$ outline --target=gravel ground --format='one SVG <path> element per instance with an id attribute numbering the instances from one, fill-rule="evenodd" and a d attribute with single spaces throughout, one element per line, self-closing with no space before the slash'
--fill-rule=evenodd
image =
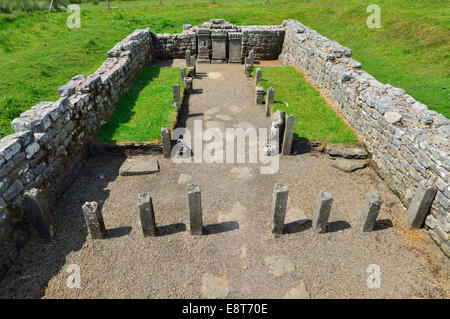
<path id="1" fill-rule="evenodd" d="M 331 160 L 323 153 L 299 151 L 299 155 L 280 158 L 280 170 L 275 174 L 260 174 L 260 164 L 177 164 L 159 155 L 160 173 L 139 176 L 118 176 L 124 157 L 95 157 L 88 160 L 82 173 L 59 202 L 54 212 L 58 233 L 50 243 L 34 238 L 23 250 L 18 260 L 0 285 L 0 296 L 18 298 L 205 298 L 221 297 L 234 298 L 277 298 L 309 295 L 313 298 L 449 298 L 450 262 L 423 230 L 410 232 L 403 227 L 405 211 L 398 199 L 387 188 L 371 168 L 345 173 L 331 167 Z M 254 80 L 245 78 L 242 65 L 200 65 L 189 104 L 189 115 L 186 119 L 186 127 L 193 131 L 193 120 L 203 119 L 203 127 L 269 127 L 271 121 L 265 117 L 262 108 L 254 105 Z M 285 183 L 289 188 L 288 210 L 284 235 L 275 236 L 270 233 L 270 211 L 272 190 L 275 183 Z M 189 219 L 187 208 L 187 183 L 201 185 L 205 236 L 190 236 Z M 375 189 L 380 193 L 383 202 L 375 231 L 368 233 L 359 233 L 358 218 L 367 192 Z M 94 241 L 88 238 L 81 206 L 87 201 L 99 201 L 107 230 L 106 239 Z M 143 238 L 137 208 L 137 197 L 143 191 L 152 196 L 160 236 Z M 311 231 L 311 219 L 320 189 L 331 193 L 334 199 L 327 233 L 316 235 Z M 366 283 L 368 265 L 379 265 L 381 274 L 381 288 L 369 289 Z M 81 288 L 68 288 L 66 284 L 70 274 L 67 270 L 72 263 L 80 266 Z"/>

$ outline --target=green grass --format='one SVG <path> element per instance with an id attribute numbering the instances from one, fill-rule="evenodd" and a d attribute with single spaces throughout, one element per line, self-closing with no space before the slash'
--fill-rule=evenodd
<path id="1" fill-rule="evenodd" d="M 285 66 L 281 67 L 261 67 L 262 75 L 262 79 L 259 85 L 264 87 L 265 91 L 271 86 L 275 86 L 275 100 L 271 111 L 281 110 L 288 114 L 294 114 L 296 119 L 294 127 L 294 136 L 298 138 L 327 143 L 334 143 L 353 144 L 357 143 L 357 139 L 352 131 L 343 121 L 326 103 L 318 91 L 311 86 L 304 78 L 303 74 L 291 66 Z"/>
<path id="2" fill-rule="evenodd" d="M 0 14 L 0 68 L 2 72 L 0 79 L 0 137 L 13 132 L 10 126 L 10 121 L 40 101 L 56 100 L 58 96 L 56 89 L 77 74 L 90 75 L 106 60 L 106 52 L 135 29 L 149 27 L 155 32 L 181 32 L 183 23 L 196 25 L 214 18 L 223 18 L 235 24 L 281 24 L 282 20 L 288 18 L 297 19 L 324 35 L 352 49 L 354 58 L 363 63 L 363 68 L 382 82 L 406 89 L 408 93 L 431 108 L 450 117 L 449 93 L 450 81 L 450 31 L 450 2 L 443 0 L 378 0 L 377 4 L 381 7 L 381 29 L 369 29 L 366 25 L 367 13 L 366 8 L 369 2 L 360 0 L 333 1 L 327 0 L 272 0 L 268 2 L 261 0 L 216 0 L 217 5 L 211 6 L 209 0 L 163 0 L 164 5 L 161 9 L 157 0 L 111 1 L 111 5 L 121 9 L 107 11 L 103 0 L 98 6 L 88 2 L 81 5 L 81 29 L 69 29 L 66 25 L 68 12 L 56 12 L 34 11 L 28 15 L 18 12 L 11 14 Z"/>
<path id="3" fill-rule="evenodd" d="M 177 109 L 173 104 L 173 99 L 172 86 L 176 84 L 181 84 L 180 75 L 180 68 L 161 67 L 151 66 L 144 69 L 138 77 L 129 91 L 122 95 L 114 113 L 102 127 L 97 140 L 99 142 L 142 142 L 159 140 L 161 127 L 169 127 L 171 130 L 176 119 Z"/>

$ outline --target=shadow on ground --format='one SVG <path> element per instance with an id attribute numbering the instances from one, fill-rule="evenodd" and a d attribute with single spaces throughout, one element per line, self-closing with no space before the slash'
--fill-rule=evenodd
<path id="1" fill-rule="evenodd" d="M 39 239 L 35 233 L 28 244 L 23 248 L 17 261 L 8 272 L 0 285 L 0 298 L 40 298 L 44 296 L 48 283 L 61 269 L 67 262 L 66 258 L 71 252 L 81 250 L 86 241 L 88 234 L 82 210 L 82 206 L 85 202 L 94 201 L 98 202 L 100 210 L 111 193 L 106 188 L 109 182 L 113 181 L 117 178 L 120 167 L 125 159 L 124 157 L 109 157 L 104 160 L 96 160 L 88 159 L 84 167 L 72 185 L 57 203 L 52 212 L 55 220 L 56 235 L 49 241 Z M 105 240 L 128 235 L 131 231 L 131 227 L 117 227 L 119 228 L 108 229 L 105 235 Z M 99 178 L 91 178 L 95 175 Z"/>

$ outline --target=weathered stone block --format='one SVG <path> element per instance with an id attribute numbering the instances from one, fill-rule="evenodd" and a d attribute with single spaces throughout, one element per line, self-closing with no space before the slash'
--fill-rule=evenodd
<path id="1" fill-rule="evenodd" d="M 148 194 L 139 194 L 138 199 L 138 209 L 140 217 L 143 234 L 144 237 L 152 236 L 153 237 L 157 235 L 157 231 L 156 224 L 152 199 Z"/>
<path id="2" fill-rule="evenodd" d="M 424 180 L 420 182 L 415 192 L 410 204 L 408 208 L 406 217 L 407 227 L 412 228 L 420 228 L 422 225 L 426 215 L 427 214 L 434 199 L 437 191 L 434 185 L 428 180 Z"/>
<path id="3" fill-rule="evenodd" d="M 24 195 L 24 214 L 27 214 L 30 218 L 32 222 L 40 237 L 46 239 L 51 239 L 54 235 L 55 231 L 53 218 L 48 205 L 48 200 L 45 195 L 43 191 L 39 189 L 33 188 L 33 189 L 26 191 Z"/>
<path id="4" fill-rule="evenodd" d="M 377 191 L 373 190 L 368 193 L 366 197 L 365 202 L 360 214 L 360 230 L 363 232 L 369 232 L 373 230 L 374 226 L 380 210 L 382 203 L 381 198 Z"/>
<path id="5" fill-rule="evenodd" d="M 331 210 L 333 200 L 332 195 L 323 191 L 319 191 L 318 203 L 316 209 L 313 216 L 312 224 L 312 228 L 314 233 L 325 233 L 326 231 L 327 225 Z"/>
<path id="6" fill-rule="evenodd" d="M 188 184 L 188 203 L 190 219 L 190 230 L 192 235 L 202 235 L 203 233 L 202 213 L 201 200 L 201 193 L 200 186 L 192 184 Z"/>
<path id="7" fill-rule="evenodd" d="M 288 188 L 286 185 L 277 183 L 274 187 L 272 199 L 271 218 L 271 227 L 272 233 L 277 234 L 282 234 L 283 230 L 287 204 L 288 194 Z"/>
<path id="8" fill-rule="evenodd" d="M 105 235 L 106 230 L 103 219 L 102 214 L 99 209 L 97 202 L 86 202 L 82 207 L 89 234 L 92 239 L 103 239 Z"/>

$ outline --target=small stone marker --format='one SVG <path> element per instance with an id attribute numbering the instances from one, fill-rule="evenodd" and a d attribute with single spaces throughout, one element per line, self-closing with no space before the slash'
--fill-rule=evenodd
<path id="1" fill-rule="evenodd" d="M 274 102 L 274 93 L 275 89 L 273 86 L 269 88 L 267 92 L 266 103 L 266 115 L 267 117 L 270 116 L 271 106 Z"/>
<path id="2" fill-rule="evenodd" d="M 162 144 L 163 154 L 165 158 L 170 158 L 171 156 L 171 133 L 169 129 L 167 128 L 161 128 L 161 132 Z"/>
<path id="3" fill-rule="evenodd" d="M 191 77 L 185 77 L 184 80 L 184 87 L 186 92 L 188 93 L 192 93 L 193 89 L 193 78 Z"/>
<path id="4" fill-rule="evenodd" d="M 245 74 L 247 78 L 251 77 L 251 73 L 252 65 L 250 64 L 246 64 L 244 65 L 245 69 Z"/>
<path id="5" fill-rule="evenodd" d="M 256 104 L 259 105 L 263 105 L 264 103 L 264 88 L 260 86 L 257 86 L 255 90 L 256 98 Z"/>
<path id="6" fill-rule="evenodd" d="M 274 187 L 273 195 L 272 200 L 272 210 L 271 214 L 272 218 L 271 229 L 272 229 L 272 233 L 277 234 L 282 234 L 286 212 L 287 203 L 288 195 L 288 188 L 286 185 L 277 183 Z"/>
<path id="7" fill-rule="evenodd" d="M 106 232 L 106 230 L 101 212 L 100 211 L 97 202 L 93 201 L 94 202 L 86 202 L 82 207 L 83 212 L 90 236 L 93 239 L 103 239 Z"/>
<path id="8" fill-rule="evenodd" d="M 407 213 L 406 220 L 408 228 L 420 228 L 422 225 L 426 215 L 428 212 L 435 196 L 437 191 L 434 185 L 428 180 L 422 180 L 419 184 L 408 208 Z"/>
<path id="9" fill-rule="evenodd" d="M 260 81 L 261 81 L 262 73 L 260 68 L 258 68 L 256 69 L 255 78 L 256 85 L 257 87 Z"/>
<path id="10" fill-rule="evenodd" d="M 127 159 L 125 161 L 122 165 L 119 170 L 119 174 L 122 176 L 145 175 L 158 172 L 159 170 L 159 163 L 154 157 L 146 155 L 142 155 L 138 156 L 134 156 Z"/>
<path id="11" fill-rule="evenodd" d="M 248 57 L 249 57 L 250 63 L 253 67 L 255 56 L 254 50 L 252 50 L 254 49 L 250 50 Z"/>
<path id="12" fill-rule="evenodd" d="M 180 84 L 177 84 L 173 86 L 173 101 L 174 105 L 178 107 L 178 109 L 181 105 Z"/>
<path id="13" fill-rule="evenodd" d="M 293 137 L 294 126 L 295 120 L 295 116 L 292 114 L 285 118 L 285 127 L 283 140 L 282 149 L 282 155 L 289 155 L 291 154 L 291 150 Z"/>
<path id="14" fill-rule="evenodd" d="M 186 67 L 182 67 L 180 70 L 180 76 L 181 82 L 183 82 L 186 76 Z"/>
<path id="15" fill-rule="evenodd" d="M 138 197 L 138 209 L 140 217 L 143 234 L 144 237 L 152 236 L 152 237 L 156 236 L 157 232 L 153 206 L 152 202 L 152 198 L 147 194 L 140 193 Z"/>
<path id="16" fill-rule="evenodd" d="M 188 70 L 188 76 L 190 77 L 194 77 L 196 73 L 195 67 L 191 66 L 193 67 L 189 67 Z"/>
<path id="17" fill-rule="evenodd" d="M 31 217 L 32 223 L 34 227 L 37 231 L 40 238 L 47 239 L 51 239 L 55 233 L 54 226 L 53 218 L 49 209 L 47 201 L 44 193 L 41 189 L 32 188 L 34 189 L 29 190 L 24 193 L 24 213 Z"/>
<path id="18" fill-rule="evenodd" d="M 194 75 L 195 74 L 196 68 L 197 57 L 196 55 L 192 55 L 191 58 L 190 68 L 191 67 L 192 67 L 194 71 Z"/>
<path id="19" fill-rule="evenodd" d="M 190 218 L 190 227 L 192 235 L 202 235 L 203 231 L 202 219 L 201 196 L 200 186 L 193 184 L 188 184 L 188 202 Z"/>
<path id="20" fill-rule="evenodd" d="M 362 232 L 369 232 L 373 230 L 375 223 L 381 207 L 382 201 L 380 196 L 377 191 L 373 190 L 368 193 L 366 197 L 364 205 L 360 215 L 360 228 Z"/>
<path id="21" fill-rule="evenodd" d="M 186 66 L 189 67 L 191 66 L 191 53 L 190 49 L 187 49 L 185 53 Z"/>
<path id="22" fill-rule="evenodd" d="M 327 225 L 331 210 L 333 200 L 332 195 L 324 191 L 320 191 L 319 194 L 318 203 L 313 217 L 312 226 L 313 231 L 317 234 L 326 232 Z"/>

